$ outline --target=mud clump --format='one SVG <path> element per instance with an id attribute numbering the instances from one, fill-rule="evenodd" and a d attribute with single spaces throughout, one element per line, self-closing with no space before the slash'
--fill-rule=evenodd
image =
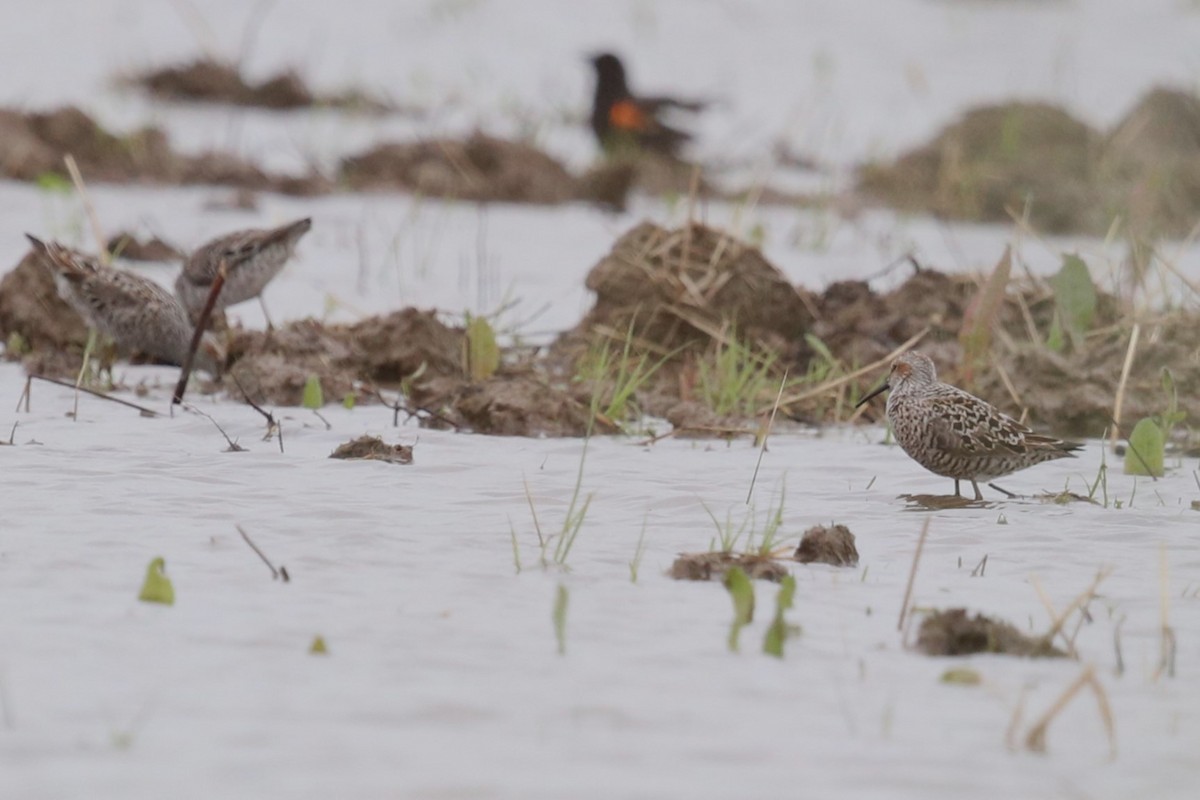
<path id="1" fill-rule="evenodd" d="M 575 396 L 567 390 L 533 373 L 513 374 L 503 370 L 482 383 L 464 384 L 452 403 L 454 409 L 467 426 L 480 433 L 515 436 L 583 436 L 591 429 L 594 433 L 615 433 L 615 429 L 599 423 L 589 427 L 590 409 L 586 399 Z"/>
<path id="2" fill-rule="evenodd" d="M 116 258 L 132 261 L 167 262 L 172 261 L 180 261 L 184 258 L 184 254 L 173 246 L 156 236 L 145 239 L 139 239 L 134 233 L 122 231 L 111 236 L 106 245 L 106 249 Z"/>
<path id="3" fill-rule="evenodd" d="M 1185 92 L 1160 88 L 1152 90 L 1107 134 L 1097 131 L 1058 108 L 1044 103 L 1012 103 L 974 108 L 927 143 L 900 156 L 893 163 L 867 165 L 860 170 L 858 189 L 867 196 L 901 210 L 930 213 L 947 218 L 989 222 L 1007 222 L 1028 208 L 1032 224 L 1048 232 L 1104 234 L 1118 217 L 1138 236 L 1186 235 L 1200 214 L 1200 99 Z"/>
<path id="4" fill-rule="evenodd" d="M 128 82 L 160 98 L 173 101 L 197 102 L 247 106 L 278 110 L 307 108 L 315 106 L 366 111 L 383 111 L 391 108 L 390 104 L 361 92 L 351 91 L 325 95 L 314 93 L 296 72 L 290 70 L 279 73 L 257 83 L 248 82 L 235 65 L 208 58 L 200 58 L 188 63 L 168 66 L 133 76 Z"/>
<path id="5" fill-rule="evenodd" d="M 40 255 L 31 250 L 21 260 L 16 267 L 0 278 L 0 341 L 7 341 L 15 333 L 23 342 L 26 350 L 64 353 L 74 350 L 81 351 L 88 338 L 87 327 L 77 313 L 59 297 L 49 266 L 43 263 Z M 21 355 L 5 350 L 9 358 Z M 36 374 L 60 374 L 56 370 L 51 373 L 40 372 Z"/>
<path id="6" fill-rule="evenodd" d="M 215 184 L 301 195 L 319 194 L 330 190 L 329 184 L 318 176 L 291 176 L 271 175 L 227 153 L 209 153 L 193 156 L 180 155 L 173 150 L 165 133 L 157 128 L 142 128 L 120 137 L 104 129 L 85 113 L 73 106 L 52 111 L 27 113 L 0 108 L 0 175 L 22 181 L 35 181 L 51 174 L 68 180 L 63 157 L 72 154 L 86 180 L 110 183 L 146 182 L 172 185 Z"/>
<path id="7" fill-rule="evenodd" d="M 980 614 L 970 617 L 964 608 L 933 611 L 924 618 L 919 629 L 917 647 L 928 656 L 954 656 L 981 653 L 991 653 L 1033 657 L 1066 657 L 1065 653 L 1044 637 L 1030 637 L 1023 634 L 1012 625 Z"/>
<path id="8" fill-rule="evenodd" d="M 840 524 L 835 524 L 829 527 L 819 525 L 812 527 L 805 531 L 793 558 L 800 563 L 824 563 L 836 566 L 856 566 L 859 559 L 854 536 L 847 526 Z"/>
<path id="9" fill-rule="evenodd" d="M 345 329 L 345 334 L 357 350 L 356 362 L 370 379 L 383 384 L 396 383 L 422 370 L 425 377 L 442 376 L 458 376 L 462 375 L 463 330 L 446 326 L 437 317 L 437 312 L 407 308 L 381 316 L 370 317 Z"/>
<path id="10" fill-rule="evenodd" d="M 526 144 L 504 140 L 477 132 L 465 140 L 445 139 L 383 144 L 359 155 L 344 159 L 341 166 L 342 181 L 352 189 L 395 189 L 435 197 L 484 202 L 494 201 L 519 203 L 558 204 L 573 200 L 577 194 L 576 181 L 563 165 L 546 154 Z"/>
<path id="11" fill-rule="evenodd" d="M 715 552 L 693 553 L 680 554 L 671 566 L 669 576 L 677 580 L 690 580 L 695 581 L 722 580 L 729 569 L 735 566 L 740 567 L 749 578 L 779 582 L 789 574 L 787 567 L 782 563 L 768 556 L 762 556 L 754 554 L 719 551 Z"/>
<path id="12" fill-rule="evenodd" d="M 388 445 L 380 437 L 364 435 L 338 446 L 329 457 L 335 459 L 362 460 L 377 460 L 389 463 L 405 465 L 413 463 L 413 447 L 408 445 Z"/>

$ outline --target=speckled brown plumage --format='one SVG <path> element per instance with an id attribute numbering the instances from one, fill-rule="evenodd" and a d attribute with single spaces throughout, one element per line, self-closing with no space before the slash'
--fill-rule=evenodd
<path id="1" fill-rule="evenodd" d="M 311 218 L 305 218 L 277 228 L 263 230 L 257 229 L 239 231 L 222 236 L 199 247 L 187 260 L 175 284 L 176 294 L 193 319 L 198 315 L 205 304 L 222 262 L 226 262 L 226 280 L 214 308 L 218 310 L 259 296 L 267 284 L 278 274 L 292 254 L 298 241 L 312 226 Z"/>
<path id="2" fill-rule="evenodd" d="M 977 482 L 991 480 L 1046 461 L 1071 456 L 1081 445 L 1037 434 L 988 403 L 958 388 L 938 381 L 934 364 L 926 355 L 909 351 L 894 360 L 886 383 L 860 401 L 859 406 L 885 390 L 890 390 L 886 413 L 897 441 L 908 455 L 931 472 L 955 479 L 955 493 L 959 495 L 959 480 L 969 480 L 974 488 L 976 501 L 983 499 Z"/>
<path id="3" fill-rule="evenodd" d="M 156 283 L 135 273 L 106 266 L 96 260 L 54 242 L 45 242 L 26 234 L 52 274 L 60 297 L 77 312 L 90 328 L 109 338 L 122 350 L 139 352 L 180 365 L 189 348 L 194 329 L 183 306 L 171 293 Z M 207 334 L 197 355 L 197 366 L 216 375 L 221 359 L 221 347 L 212 336 Z"/>

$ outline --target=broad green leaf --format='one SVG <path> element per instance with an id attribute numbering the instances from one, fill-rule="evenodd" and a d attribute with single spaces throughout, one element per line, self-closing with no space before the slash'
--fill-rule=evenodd
<path id="1" fill-rule="evenodd" d="M 471 379 L 477 381 L 485 380 L 494 374 L 500 364 L 500 353 L 493 328 L 485 317 L 470 317 L 466 329 L 467 353 L 467 371 Z"/>
<path id="2" fill-rule="evenodd" d="M 1164 460 L 1165 438 L 1164 432 L 1157 422 L 1149 418 L 1143 418 L 1135 426 L 1129 437 L 1124 466 L 1125 474 L 1161 477 L 1164 472 Z"/>
<path id="3" fill-rule="evenodd" d="M 352 392 L 348 392 L 343 398 L 342 405 L 348 410 L 353 410 L 356 405 L 356 395 Z"/>
<path id="4" fill-rule="evenodd" d="M 145 578 L 138 599 L 144 602 L 150 602 L 173 605 L 174 599 L 174 593 L 172 583 L 165 573 L 165 559 L 158 557 L 152 560 L 147 568 Z"/>
<path id="5" fill-rule="evenodd" d="M 1089 271 L 1084 261 L 1076 255 L 1065 255 L 1059 272 L 1049 281 L 1054 289 L 1057 315 L 1076 348 L 1080 346 L 1083 336 L 1091 327 L 1095 314 L 1097 302 L 1097 293 Z"/>
<path id="6" fill-rule="evenodd" d="M 563 584 L 559 584 L 556 591 L 555 599 L 552 616 L 558 652 L 561 656 L 566 654 L 566 621 L 569 598 L 568 590 Z"/>
<path id="7" fill-rule="evenodd" d="M 318 376 L 314 374 L 308 376 L 303 392 L 302 401 L 302 407 L 310 409 L 318 409 L 324 407 L 324 396 L 322 387 Z"/>

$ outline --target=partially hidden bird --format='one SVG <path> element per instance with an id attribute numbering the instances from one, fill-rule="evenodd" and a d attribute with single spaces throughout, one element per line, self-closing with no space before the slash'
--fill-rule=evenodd
<path id="1" fill-rule="evenodd" d="M 885 382 L 860 400 L 857 405 L 861 406 L 885 391 L 890 391 L 886 406 L 886 415 L 898 443 L 909 456 L 934 474 L 955 479 L 955 496 L 960 496 L 959 482 L 966 479 L 973 486 L 976 502 L 983 499 L 978 485 L 1043 462 L 1072 456 L 1082 445 L 1035 433 L 985 401 L 959 388 L 938 381 L 934 362 L 921 352 L 909 351 L 894 359 Z"/>
<path id="2" fill-rule="evenodd" d="M 220 236 L 200 246 L 186 261 L 175 285 L 176 293 L 193 320 L 199 316 L 206 303 L 221 266 L 225 264 L 226 278 L 214 306 L 214 312 L 256 297 L 262 302 L 261 294 L 266 286 L 281 270 L 294 251 L 298 240 L 313 227 L 311 218 L 303 218 L 275 228 L 242 230 Z M 270 321 L 264 304 L 263 309 L 269 325 Z"/>
<path id="3" fill-rule="evenodd" d="M 596 73 L 596 80 L 590 126 L 605 153 L 616 154 L 647 151 L 670 157 L 677 157 L 681 147 L 692 138 L 691 134 L 668 124 L 662 118 L 662 112 L 672 108 L 696 113 L 706 106 L 707 102 L 684 100 L 666 96 L 654 97 L 642 97 L 633 95 L 628 85 L 624 66 L 619 58 L 611 53 L 602 53 L 591 57 L 591 63 Z"/>
<path id="4" fill-rule="evenodd" d="M 135 273 L 102 264 L 97 260 L 54 242 L 46 242 L 26 233 L 42 262 L 51 273 L 59 295 L 83 320 L 89 328 L 110 339 L 122 350 L 139 352 L 177 365 L 182 364 L 190 347 L 194 332 L 194 327 L 184 307 L 169 291 L 153 281 Z M 196 355 L 196 366 L 214 375 L 219 375 L 224 361 L 224 350 L 212 334 L 204 334 Z"/>

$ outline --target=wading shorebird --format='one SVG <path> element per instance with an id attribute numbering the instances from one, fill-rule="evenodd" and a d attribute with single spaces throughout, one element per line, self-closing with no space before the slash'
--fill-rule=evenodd
<path id="1" fill-rule="evenodd" d="M 956 496 L 960 496 L 959 480 L 971 481 L 976 501 L 983 499 L 977 482 L 992 480 L 1043 462 L 1073 455 L 1082 445 L 1037 434 L 988 403 L 958 388 L 938 381 L 934 364 L 926 355 L 910 351 L 895 359 L 885 382 L 858 402 L 859 407 L 884 391 L 890 390 L 885 411 L 897 441 L 908 455 L 932 473 L 954 479 Z"/>
<path id="2" fill-rule="evenodd" d="M 176 293 L 193 320 L 198 317 L 206 302 L 222 262 L 226 263 L 226 279 L 214 307 L 214 311 L 257 297 L 262 305 L 261 294 L 266 285 L 279 273 L 294 250 L 299 239 L 312 228 L 312 218 L 304 218 L 273 229 L 253 229 L 234 232 L 214 239 L 196 249 L 185 263 L 175 285 Z M 264 303 L 262 307 L 269 326 L 271 322 Z"/>
<path id="3" fill-rule="evenodd" d="M 54 242 L 44 242 L 29 234 L 25 234 L 45 265 L 50 269 L 59 295 L 84 321 L 90 329 L 109 338 L 122 350 L 139 352 L 180 366 L 190 347 L 194 328 L 184 307 L 169 291 L 141 275 L 107 266 L 96 260 Z M 211 334 L 205 334 L 196 355 L 196 367 L 218 376 L 225 357 L 221 346 Z"/>

